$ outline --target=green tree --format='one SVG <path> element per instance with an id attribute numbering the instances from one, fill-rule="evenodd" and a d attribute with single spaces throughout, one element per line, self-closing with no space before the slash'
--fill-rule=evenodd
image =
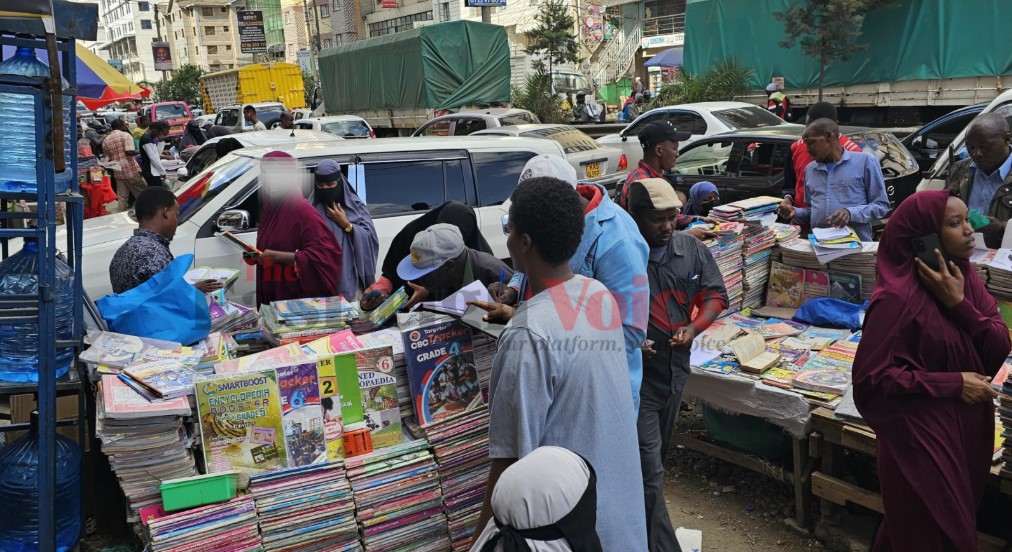
<path id="1" fill-rule="evenodd" d="M 533 113 L 544 123 L 558 123 L 567 122 L 561 106 L 561 97 L 552 91 L 552 80 L 544 64 L 540 62 L 535 62 L 533 71 L 527 75 L 523 87 L 513 87 L 511 104 L 517 109 L 525 109 Z"/>
<path id="2" fill-rule="evenodd" d="M 774 18 L 785 23 L 785 40 L 780 42 L 780 47 L 791 48 L 799 44 L 804 54 L 818 60 L 820 64 L 819 87 L 819 100 L 822 100 L 825 81 L 825 70 L 835 60 L 846 62 L 855 54 L 867 49 L 868 45 L 857 41 L 860 37 L 865 16 L 872 10 L 896 6 L 899 0 L 797 0 L 785 12 L 773 12 Z"/>
<path id="3" fill-rule="evenodd" d="M 196 105 L 200 103 L 201 97 L 199 83 L 199 79 L 203 75 L 203 71 L 197 66 L 189 64 L 184 65 L 174 72 L 171 82 L 171 91 L 174 99 Z"/>
<path id="4" fill-rule="evenodd" d="M 548 0 L 541 4 L 541 8 L 535 19 L 538 25 L 533 29 L 525 34 L 528 42 L 525 52 L 531 55 L 539 56 L 547 60 L 547 71 L 550 76 L 556 63 L 576 63 L 580 61 L 579 54 L 579 46 L 575 31 L 576 20 L 568 5 L 561 0 Z"/>
<path id="5" fill-rule="evenodd" d="M 672 105 L 710 101 L 730 101 L 749 92 L 751 88 L 750 83 L 755 73 L 738 58 L 725 58 L 715 64 L 701 75 L 681 74 L 679 82 L 662 87 L 651 103 L 650 108 Z"/>

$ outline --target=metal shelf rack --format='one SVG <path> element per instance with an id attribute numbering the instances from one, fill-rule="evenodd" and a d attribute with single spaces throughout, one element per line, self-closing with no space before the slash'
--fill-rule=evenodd
<path id="1" fill-rule="evenodd" d="M 34 392 L 38 396 L 40 463 L 38 473 L 39 499 L 39 550 L 54 550 L 56 537 L 55 496 L 56 479 L 55 448 L 56 426 L 65 424 L 56 421 L 56 394 L 77 391 L 79 403 L 79 445 L 85 446 L 84 413 L 86 379 L 74 372 L 57 380 L 54 367 L 57 348 L 73 347 L 79 351 L 83 328 L 83 297 L 80 262 L 82 243 L 84 201 L 78 190 L 76 149 L 70 156 L 71 161 L 66 168 L 73 176 L 70 193 L 55 194 L 55 156 L 63 152 L 55 152 L 51 138 L 54 125 L 62 124 L 63 113 L 55 113 L 50 102 L 48 79 L 0 75 L 0 93 L 22 94 L 32 100 L 24 107 L 35 114 L 38 192 L 34 194 L 0 193 L 0 202 L 25 199 L 37 201 L 37 212 L 12 213 L 0 209 L 0 258 L 5 259 L 21 245 L 10 241 L 34 238 L 38 244 L 39 290 L 37 295 L 0 295 L 0 323 L 38 323 L 39 384 L 0 384 L 0 395 Z M 56 284 L 55 262 L 58 252 L 56 221 L 56 203 L 66 204 L 66 238 L 65 260 L 72 270 L 74 279 L 73 335 L 70 340 L 57 340 L 54 288 Z M 70 117 L 76 122 L 76 54 L 74 38 L 60 38 L 57 45 L 62 75 L 71 86 L 63 91 L 64 99 L 71 98 Z M 24 46 L 46 51 L 45 38 L 0 34 L 0 45 Z M 35 228 L 10 228 L 10 221 L 18 219 L 35 222 Z M 76 124 L 71 124 L 70 144 L 76 144 Z"/>

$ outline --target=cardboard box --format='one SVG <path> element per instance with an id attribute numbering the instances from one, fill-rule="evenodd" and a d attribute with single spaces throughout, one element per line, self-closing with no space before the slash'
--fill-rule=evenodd
<path id="1" fill-rule="evenodd" d="M 0 419 L 12 424 L 29 423 L 31 419 L 31 412 L 37 408 L 37 403 L 33 394 L 0 396 Z M 71 419 L 78 419 L 78 396 L 76 395 L 58 396 L 56 400 L 56 420 Z M 78 443 L 79 429 L 77 425 L 60 427 L 56 430 L 62 435 L 73 441 Z M 22 431 L 6 432 L 7 444 L 21 437 L 26 432 Z M 88 450 L 86 441 L 84 450 Z"/>

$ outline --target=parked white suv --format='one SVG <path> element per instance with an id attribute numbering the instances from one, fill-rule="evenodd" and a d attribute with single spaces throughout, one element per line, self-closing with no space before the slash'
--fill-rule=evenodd
<path id="1" fill-rule="evenodd" d="M 462 110 L 457 113 L 437 117 L 428 121 L 411 134 L 415 137 L 424 136 L 466 136 L 478 131 L 505 126 L 529 124 L 537 124 L 541 122 L 536 115 L 527 110 L 506 108 L 493 108 L 481 110 Z"/>
<path id="2" fill-rule="evenodd" d="M 243 114 L 244 105 L 234 105 L 220 109 L 217 114 L 215 120 L 215 125 L 233 128 L 238 132 L 247 132 L 255 130 L 253 125 L 246 124 Z M 264 123 L 267 129 L 269 129 L 278 122 L 281 114 L 288 110 L 282 103 L 276 102 L 262 102 L 250 104 L 256 109 L 258 120 Z"/>
<path id="3" fill-rule="evenodd" d="M 408 222 L 447 201 L 456 200 L 475 207 L 482 232 L 498 258 L 509 258 L 501 220 L 509 209 L 505 206 L 528 159 L 539 154 L 565 155 L 560 145 L 553 140 L 504 137 L 471 137 L 440 140 L 409 138 L 301 143 L 239 150 L 214 163 L 176 192 L 180 205 L 179 226 L 170 249 L 176 255 L 195 253 L 195 266 L 241 269 L 243 273 L 232 289 L 234 299 L 250 306 L 255 302 L 255 270 L 242 262 L 240 250 L 216 235 L 228 228 L 248 243 L 255 243 L 260 212 L 259 193 L 260 157 L 273 150 L 287 151 L 312 171 L 325 158 L 338 162 L 370 209 L 380 241 L 379 260 L 383 260 L 393 238 Z M 85 220 L 82 264 L 84 289 L 95 299 L 111 292 L 108 269 L 115 251 L 131 236 L 137 224 L 131 212 Z"/>

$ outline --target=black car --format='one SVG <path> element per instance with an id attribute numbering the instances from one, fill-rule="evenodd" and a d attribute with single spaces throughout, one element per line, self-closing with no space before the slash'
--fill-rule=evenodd
<path id="1" fill-rule="evenodd" d="M 908 149 L 918 162 L 922 171 L 929 171 L 935 163 L 940 153 L 944 151 L 960 133 L 989 104 L 985 102 L 956 110 L 930 122 L 919 129 L 903 138 L 902 142 Z"/>
<path id="2" fill-rule="evenodd" d="M 678 191 L 687 196 L 692 185 L 701 181 L 711 181 L 717 186 L 722 204 L 760 196 L 782 196 L 785 164 L 790 146 L 801 138 L 805 127 L 785 125 L 755 129 L 744 129 L 706 137 L 682 147 L 676 166 L 668 177 Z M 914 192 L 921 178 L 916 160 L 894 135 L 886 131 L 859 127 L 841 127 L 841 131 L 857 144 L 864 152 L 874 155 L 880 161 L 892 209 Z"/>

